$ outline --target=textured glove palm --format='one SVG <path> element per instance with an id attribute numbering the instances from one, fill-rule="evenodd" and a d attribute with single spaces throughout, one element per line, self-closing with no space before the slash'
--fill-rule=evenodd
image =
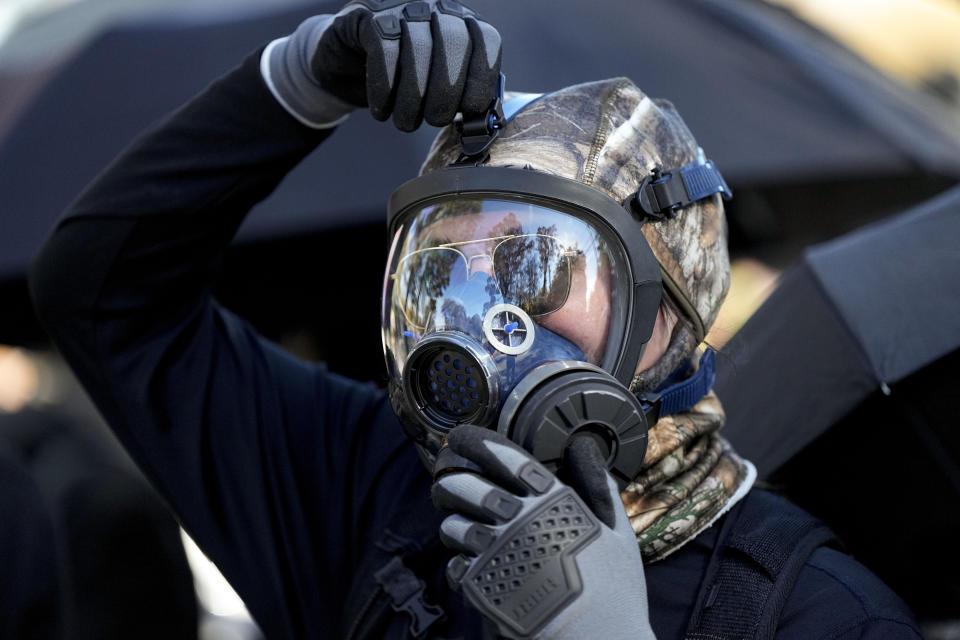
<path id="1" fill-rule="evenodd" d="M 494 98 L 501 57 L 500 35 L 470 9 L 452 0 L 429 0 L 410 2 L 391 0 L 354 0 L 337 13 L 314 16 L 303 22 L 292 35 L 269 43 L 261 61 L 261 72 L 272 93 L 286 110 L 307 126 L 322 128 L 336 125 L 355 107 L 368 107 L 375 118 L 383 121 L 392 115 L 396 127 L 407 132 L 416 129 L 424 119 L 435 127 L 449 124 L 457 112 L 482 113 Z"/>
<path id="2" fill-rule="evenodd" d="M 438 456 L 433 493 L 435 506 L 456 512 L 441 524 L 441 540 L 458 554 L 448 564 L 447 575 L 452 586 L 462 588 L 468 602 L 496 625 L 498 633 L 509 638 L 545 638 L 565 640 L 588 638 L 621 639 L 646 639 L 655 637 L 649 625 L 645 580 L 640 551 L 613 480 L 606 471 L 595 444 L 588 438 L 573 441 L 563 466 L 566 485 L 522 449 L 494 431 L 471 426 L 459 426 L 448 434 L 448 447 Z"/>

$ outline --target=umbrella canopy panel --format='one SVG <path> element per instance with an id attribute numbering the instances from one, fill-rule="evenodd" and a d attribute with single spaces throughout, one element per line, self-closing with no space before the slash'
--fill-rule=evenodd
<path id="1" fill-rule="evenodd" d="M 960 188 L 956 188 L 931 201 L 897 217 L 809 250 L 803 262 L 786 273 L 778 288 L 727 345 L 718 361 L 717 389 L 727 412 L 726 434 L 757 466 L 762 475 L 772 472 L 854 408 L 873 391 L 896 382 L 960 348 L 960 252 L 955 247 L 960 234 Z"/>
<path id="2" fill-rule="evenodd" d="M 960 189 L 954 189 L 909 213 L 812 249 L 807 254 L 807 263 L 864 353 L 877 380 L 883 383 L 893 383 L 960 346 Z"/>
<path id="3" fill-rule="evenodd" d="M 801 264 L 785 273 L 779 286 L 718 354 L 716 391 L 723 404 L 726 415 L 724 434 L 744 456 L 755 463 L 761 479 L 788 460 L 879 386 L 859 346 L 851 341 L 851 336 L 807 264 Z"/>
<path id="4" fill-rule="evenodd" d="M 768 477 L 787 496 L 828 523 L 844 541 L 848 551 L 877 574 L 906 601 L 920 621 L 955 620 L 960 609 L 960 553 L 955 549 L 960 525 L 960 422 L 960 405 L 956 400 L 960 354 L 959 349 L 892 385 L 890 396 L 876 390 L 857 408 Z"/>
<path id="5" fill-rule="evenodd" d="M 548 6 L 504 0 L 477 0 L 473 4 L 502 31 L 505 44 L 504 63 L 510 89 L 546 91 L 573 83 L 620 75 L 631 77 L 651 95 L 673 99 L 709 155 L 716 160 L 735 189 L 742 185 L 924 171 L 960 176 L 960 142 L 952 120 L 921 105 L 907 89 L 897 87 L 843 49 L 762 3 L 697 1 L 679 3 L 660 0 L 639 4 L 618 0 L 597 0 L 586 13 L 577 0 L 558 0 Z M 140 130 L 189 97 L 263 43 L 289 32 L 311 13 L 336 10 L 340 2 L 324 2 L 217 20 L 168 20 L 120 25 L 102 35 L 75 56 L 37 97 L 0 142 L 0 191 L 4 196 L 0 235 L 0 280 L 20 275 L 48 228 L 81 188 Z M 241 231 L 241 239 L 262 239 L 356 222 L 381 221 L 386 198 L 395 186 L 416 174 L 434 131 L 428 127 L 407 136 L 358 112 L 316 153 L 290 174 L 278 190 L 254 212 Z M 904 145 L 902 128 L 908 121 L 911 145 Z"/>

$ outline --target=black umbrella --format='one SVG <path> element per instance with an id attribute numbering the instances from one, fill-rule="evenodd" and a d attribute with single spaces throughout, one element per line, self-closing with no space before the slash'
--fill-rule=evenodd
<path id="1" fill-rule="evenodd" d="M 910 212 L 808 250 L 801 263 L 786 273 L 777 289 L 727 345 L 717 385 L 727 407 L 729 436 L 737 439 L 743 452 L 756 461 L 761 474 L 774 470 L 876 390 L 887 393 L 908 376 L 960 347 L 960 201 L 960 188 L 956 188 Z"/>
<path id="2" fill-rule="evenodd" d="M 801 263 L 786 273 L 777 289 L 727 345 L 718 361 L 717 391 L 727 411 L 726 435 L 741 453 L 755 462 L 762 478 L 767 478 L 799 503 L 824 518 L 845 537 L 852 551 L 904 596 L 919 615 L 929 618 L 954 616 L 960 608 L 960 556 L 954 547 L 960 528 L 960 322 L 960 188 L 956 188 L 911 211 L 808 251 Z"/>
<path id="3" fill-rule="evenodd" d="M 651 95 L 671 98 L 735 189 L 758 185 L 807 183 L 866 177 L 917 174 L 960 177 L 960 136 L 955 118 L 933 101 L 893 83 L 840 46 L 777 10 L 749 0 L 633 3 L 622 0 L 599 0 L 586 11 L 576 0 L 558 0 L 547 5 L 506 0 L 477 0 L 473 4 L 503 32 L 508 89 L 547 90 L 577 82 L 618 75 L 630 76 Z M 102 34 L 65 65 L 0 142 L 0 191 L 3 195 L 0 241 L 0 280 L 19 276 L 48 228 L 77 192 L 141 129 L 189 97 L 260 44 L 290 31 L 308 14 L 336 9 L 340 2 L 324 2 L 203 21 L 166 19 L 120 25 Z M 346 221 L 381 222 L 384 199 L 397 184 L 415 175 L 433 133 L 428 127 L 413 136 L 400 134 L 359 112 L 321 150 L 302 164 L 248 221 L 241 233 L 242 240 L 268 238 L 343 225 Z M 896 189 L 898 197 L 918 198 L 918 194 Z"/>

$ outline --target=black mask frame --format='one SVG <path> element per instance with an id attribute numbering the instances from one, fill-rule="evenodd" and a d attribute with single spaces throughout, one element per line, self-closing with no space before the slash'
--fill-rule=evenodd
<path id="1" fill-rule="evenodd" d="M 626 335 L 610 372 L 624 387 L 629 387 L 645 346 L 652 334 L 662 295 L 661 269 L 641 230 L 643 219 L 633 212 L 628 203 L 621 203 L 597 189 L 576 181 L 529 169 L 475 165 L 454 165 L 410 180 L 396 189 L 389 199 L 387 222 L 391 238 L 405 221 L 405 214 L 425 206 L 432 200 L 461 196 L 502 197 L 562 208 L 573 207 L 581 212 L 585 219 L 606 226 L 622 243 L 629 263 L 632 292 L 626 325 Z"/>

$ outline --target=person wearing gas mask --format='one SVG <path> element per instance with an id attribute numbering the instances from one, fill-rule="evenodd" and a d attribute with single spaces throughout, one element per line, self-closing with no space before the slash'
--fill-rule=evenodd
<path id="1" fill-rule="evenodd" d="M 589 83 L 542 95 L 502 95 L 500 34 L 474 12 L 452 0 L 361 2 L 305 21 L 293 34 L 268 44 L 132 146 L 85 191 L 54 230 L 34 265 L 31 282 L 40 317 L 118 435 L 182 519 L 184 526 L 225 573 L 269 638 L 465 638 L 920 637 L 906 607 L 862 566 L 826 545 L 830 535 L 810 517 L 768 493 L 750 490 L 756 473 L 717 433 L 724 415 L 712 391 L 713 353 L 697 351 L 726 293 L 729 275 L 722 202 L 730 191 L 670 104 L 650 99 L 625 78 Z M 353 382 L 285 354 L 212 299 L 209 290 L 219 258 L 247 211 L 358 106 L 408 132 L 425 122 L 442 127 L 419 177 L 397 189 L 389 202 L 390 253 L 384 279 L 382 318 L 389 391 Z"/>

